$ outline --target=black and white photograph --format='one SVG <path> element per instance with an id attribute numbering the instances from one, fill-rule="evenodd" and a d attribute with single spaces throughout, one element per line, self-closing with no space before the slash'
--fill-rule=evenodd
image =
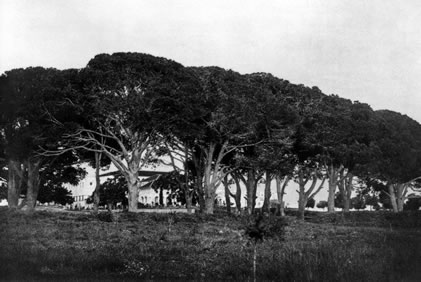
<path id="1" fill-rule="evenodd" d="M 421 281 L 421 2 L 416 0 L 96 0 L 0 0 L 0 281 L 392 281 Z"/>

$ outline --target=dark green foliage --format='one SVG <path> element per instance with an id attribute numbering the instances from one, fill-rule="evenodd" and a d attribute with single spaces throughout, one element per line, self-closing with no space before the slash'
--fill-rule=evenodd
<path id="1" fill-rule="evenodd" d="M 40 189 L 38 196 L 38 201 L 41 203 L 49 203 L 54 202 L 54 203 L 62 205 L 71 204 L 74 202 L 71 192 L 64 187 L 62 186 L 48 187 L 42 186 Z"/>
<path id="2" fill-rule="evenodd" d="M 249 238 L 255 244 L 263 241 L 266 231 L 267 224 L 264 219 L 264 215 L 260 214 L 246 227 L 246 234 Z"/>
<path id="3" fill-rule="evenodd" d="M 17 200 L 22 192 L 26 192 L 28 209 L 31 211 L 35 205 L 40 187 L 51 189 L 58 189 L 62 183 L 77 184 L 84 172 L 72 167 L 79 160 L 72 152 L 62 155 L 49 156 L 41 154 L 41 148 L 58 149 L 63 141 L 62 134 L 66 131 L 61 127 L 57 127 L 57 122 L 54 117 L 60 111 L 66 112 L 66 96 L 71 77 L 78 73 L 74 70 L 59 71 L 55 69 L 38 67 L 32 67 L 24 69 L 15 69 L 7 72 L 0 77 L 0 133 L 1 138 L 0 143 L 2 151 L 0 155 L 8 161 L 8 172 L 13 181 L 9 180 L 9 207 L 16 208 Z M 72 116 L 71 112 L 66 113 Z"/>
<path id="4" fill-rule="evenodd" d="M 116 207 L 118 203 L 126 207 L 127 203 L 127 185 L 125 180 L 122 176 L 118 176 L 120 177 L 106 179 L 108 180 L 101 184 L 100 189 L 100 201 L 99 205 L 104 206 L 106 205 Z M 92 196 L 87 199 L 87 203 L 92 203 Z"/>
<path id="5" fill-rule="evenodd" d="M 159 176 L 155 181 L 155 179 L 151 181 L 152 187 L 156 192 L 160 192 L 161 188 L 163 190 L 162 193 L 167 193 L 167 198 L 174 199 L 184 205 L 186 204 L 185 195 L 186 191 L 187 190 L 180 186 L 185 185 L 185 175 L 180 173 L 181 172 L 173 171 L 172 172 L 163 174 Z M 197 193 L 194 188 L 193 185 L 192 175 L 190 173 L 190 179 L 187 180 L 188 189 L 187 187 L 188 192 L 192 197 L 192 204 L 195 205 L 198 201 L 198 197 Z"/>
<path id="6" fill-rule="evenodd" d="M 364 197 L 360 196 L 357 196 L 351 199 L 351 204 L 353 208 L 357 210 L 364 209 L 365 209 L 366 205 Z"/>
<path id="7" fill-rule="evenodd" d="M 360 181 L 364 184 L 361 186 L 366 188 L 360 189 L 359 194 L 365 198 L 367 205 L 373 204 L 374 207 L 379 207 L 379 202 L 384 209 L 392 209 L 390 198 L 388 194 L 388 189 L 387 185 L 383 182 L 377 179 L 371 178 L 365 178 Z M 377 200 L 377 205 L 375 204 Z"/>
<path id="8" fill-rule="evenodd" d="M 328 205 L 327 201 L 319 201 L 316 206 L 317 208 L 321 208 L 323 209 L 327 207 Z"/>
<path id="9" fill-rule="evenodd" d="M 248 183 L 248 210 L 252 214 L 254 197 L 253 184 L 264 171 L 271 175 L 289 175 L 297 165 L 307 170 L 328 171 L 330 184 L 329 210 L 333 209 L 333 193 L 336 188 L 337 173 L 346 173 L 376 181 L 383 186 L 387 183 L 402 184 L 421 176 L 421 125 L 409 117 L 390 111 L 373 111 L 369 105 L 322 93 L 319 88 L 293 84 L 266 73 L 243 74 L 217 67 L 185 67 L 171 60 L 140 53 L 97 54 L 82 70 L 63 70 L 38 68 L 17 69 L 7 72 L 0 77 L 0 153 L 1 167 L 5 166 L 4 160 L 12 161 L 9 166 L 33 165 L 35 171 L 41 171 L 39 186 L 53 190 L 65 183 L 75 183 L 83 176 L 83 172 L 74 170 L 71 165 L 82 160 L 92 160 L 92 151 L 101 151 L 109 160 L 101 160 L 101 165 L 108 164 L 111 160 L 127 179 L 131 209 L 136 209 L 137 174 L 144 164 L 157 164 L 165 152 L 159 151 L 164 141 L 185 154 L 183 164 L 167 183 L 159 186 L 170 187 L 174 197 L 184 200 L 183 194 L 189 193 L 202 205 L 212 203 L 215 190 L 227 172 L 235 169 L 242 174 L 248 173 L 257 177 Z M 39 155 L 41 147 L 52 150 L 75 149 L 53 160 Z M 390 206 L 382 187 L 378 196 L 384 207 Z M 363 208 L 367 198 L 354 199 L 357 208 Z M 342 198 L 337 196 L 336 207 L 343 207 Z M 25 184 L 15 188 L 17 194 L 25 190 Z M 38 194 L 35 186 L 33 195 Z"/>
<path id="10" fill-rule="evenodd" d="M 337 192 L 336 194 L 335 192 L 335 207 L 338 208 L 343 208 L 344 206 L 343 200 L 343 196 L 342 196 L 341 192 Z"/>
<path id="11" fill-rule="evenodd" d="M 370 195 L 368 194 L 363 196 L 364 197 L 364 201 L 367 206 L 370 206 L 375 209 L 379 209 L 380 208 L 379 204 L 379 200 L 378 196 L 374 195 Z"/>
<path id="12" fill-rule="evenodd" d="M 419 123 L 405 115 L 391 111 L 384 110 L 376 112 L 380 119 L 379 129 L 384 133 L 376 142 L 377 147 L 381 153 L 381 157 L 378 157 L 373 171 L 377 176 L 381 180 L 393 183 L 405 183 L 417 177 L 421 176 L 421 128 Z"/>
<path id="13" fill-rule="evenodd" d="M 315 206 L 316 200 L 315 202 L 314 198 L 309 198 L 306 205 L 306 208 L 314 208 Z"/>
<path id="14" fill-rule="evenodd" d="M 421 197 L 413 197 L 408 199 L 404 206 L 404 210 L 410 210 L 412 211 L 419 210 L 419 209 L 421 206 Z"/>

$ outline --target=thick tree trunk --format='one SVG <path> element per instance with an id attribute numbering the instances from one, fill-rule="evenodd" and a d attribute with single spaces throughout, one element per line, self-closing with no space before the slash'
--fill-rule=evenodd
<path id="1" fill-rule="evenodd" d="M 93 194 L 93 201 L 94 213 L 97 214 L 100 201 L 100 169 L 101 153 L 95 152 L 95 180 L 96 180 L 94 193 Z"/>
<path id="2" fill-rule="evenodd" d="M 266 178 L 264 196 L 264 202 L 262 208 L 262 212 L 270 213 L 270 206 L 271 190 L 271 186 L 272 178 L 269 172 L 266 172 Z"/>
<path id="3" fill-rule="evenodd" d="M 334 198 L 335 196 L 336 183 L 335 183 L 329 179 L 328 194 L 328 212 L 330 213 L 335 212 Z"/>
<path id="4" fill-rule="evenodd" d="M 205 214 L 213 214 L 214 212 L 215 197 L 215 193 L 213 185 L 207 185 L 209 186 L 205 188 L 205 199 L 204 197 L 205 203 L 205 208 L 204 210 Z"/>
<path id="5" fill-rule="evenodd" d="M 139 187 L 138 176 L 138 172 L 130 172 L 126 178 L 128 185 L 128 210 L 129 212 L 133 212 L 137 211 L 138 207 Z"/>
<path id="6" fill-rule="evenodd" d="M 21 186 L 23 179 L 23 173 L 21 169 L 21 164 L 17 161 L 13 160 L 9 160 L 8 167 L 8 180 L 7 184 L 8 188 L 8 197 L 7 195 L 8 205 L 9 209 L 14 210 L 18 208 L 20 194 L 21 190 Z"/>
<path id="7" fill-rule="evenodd" d="M 404 203 L 406 196 L 405 198 L 404 192 L 405 184 L 397 184 L 396 191 L 396 196 L 397 208 L 398 212 L 404 211 L 403 210 Z"/>
<path id="8" fill-rule="evenodd" d="M 256 174 L 254 170 L 255 169 L 249 169 L 247 173 L 246 189 L 247 191 L 247 213 L 251 216 L 254 212 L 256 196 L 256 191 L 257 185 Z"/>
<path id="9" fill-rule="evenodd" d="M 308 199 L 305 193 L 301 196 L 301 192 L 300 194 L 299 201 L 299 218 L 302 220 L 306 219 L 305 218 L 305 209 Z"/>
<path id="10" fill-rule="evenodd" d="M 230 192 L 228 179 L 228 175 L 227 174 L 224 178 L 223 182 L 224 186 L 225 196 L 226 205 L 227 213 L 230 214 L 231 214 L 231 209 Z"/>
<path id="11" fill-rule="evenodd" d="M 304 179 L 303 170 L 302 172 L 301 168 L 298 174 L 299 188 L 299 197 L 298 204 L 299 218 L 302 220 L 304 220 L 305 214 L 305 207 L 307 203 L 307 196 L 305 192 L 305 186 L 306 182 Z"/>
<path id="12" fill-rule="evenodd" d="M 335 193 L 338 181 L 338 168 L 337 168 L 333 166 L 329 166 L 328 168 L 329 172 L 328 192 L 328 212 L 330 213 L 335 212 L 335 205 L 334 203 Z"/>
<path id="13" fill-rule="evenodd" d="M 396 214 L 399 211 L 398 208 L 396 197 L 395 189 L 394 184 L 390 184 L 388 185 L 389 195 L 390 199 L 393 210 Z"/>
<path id="14" fill-rule="evenodd" d="M 39 189 L 39 185 L 40 181 L 39 174 L 40 163 L 42 163 L 38 160 L 29 160 L 27 164 L 28 173 L 27 182 L 27 192 L 26 199 L 27 211 L 31 214 L 34 210 L 36 205 Z"/>

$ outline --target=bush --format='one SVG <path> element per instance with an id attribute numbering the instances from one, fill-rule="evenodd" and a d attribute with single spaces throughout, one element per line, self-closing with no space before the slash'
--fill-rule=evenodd
<path id="1" fill-rule="evenodd" d="M 318 208 L 324 209 L 328 207 L 328 202 L 326 201 L 319 201 L 316 206 Z"/>

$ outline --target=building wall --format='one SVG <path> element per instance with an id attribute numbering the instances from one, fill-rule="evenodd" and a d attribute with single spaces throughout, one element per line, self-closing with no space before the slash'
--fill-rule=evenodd
<path id="1" fill-rule="evenodd" d="M 64 186 L 71 192 L 74 200 L 74 204 L 68 205 L 68 208 L 85 208 L 92 207 L 92 204 L 90 205 L 86 203 L 86 199 L 91 196 L 95 188 L 96 182 L 94 169 L 86 165 L 87 174 L 85 178 L 81 181 L 80 181 L 78 185 L 65 184 Z"/>
<path id="2" fill-rule="evenodd" d="M 150 206 L 154 206 L 157 204 L 159 204 L 159 192 L 156 192 L 154 189 L 150 188 L 146 188 L 148 189 L 143 189 L 139 191 L 139 203 Z M 163 196 L 164 205 L 166 205 L 167 201 L 167 195 L 165 190 L 164 189 Z"/>

